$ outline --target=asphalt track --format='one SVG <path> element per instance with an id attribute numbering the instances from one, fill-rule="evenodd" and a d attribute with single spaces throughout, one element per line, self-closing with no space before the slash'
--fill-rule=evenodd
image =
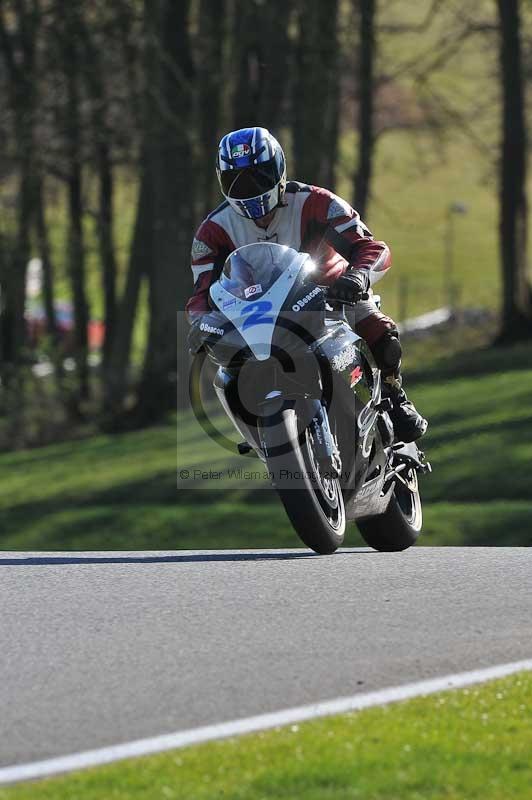
<path id="1" fill-rule="evenodd" d="M 317 557 L 305 550 L 142 553 L 0 553 L 0 767 L 25 763 L 383 688 L 532 657 L 532 548 L 428 548 L 416 547 L 402 554 L 381 554 L 368 550 L 344 550 L 330 557 Z"/>

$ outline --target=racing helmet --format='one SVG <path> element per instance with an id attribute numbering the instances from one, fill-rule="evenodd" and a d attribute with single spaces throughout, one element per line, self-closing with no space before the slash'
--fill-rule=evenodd
<path id="1" fill-rule="evenodd" d="M 286 165 L 284 153 L 279 143 L 266 128 L 259 127 L 241 129 L 228 133 L 221 139 L 218 149 L 216 169 L 222 194 L 237 213 L 249 219 L 258 219 L 268 214 L 282 204 L 286 183 Z"/>

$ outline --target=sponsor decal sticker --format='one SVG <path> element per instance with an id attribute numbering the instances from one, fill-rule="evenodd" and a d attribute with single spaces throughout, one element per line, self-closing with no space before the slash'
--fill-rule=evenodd
<path id="1" fill-rule="evenodd" d="M 211 254 L 211 250 L 205 243 L 201 241 L 196 238 L 194 238 L 191 252 L 192 260 L 197 260 L 205 257 Z"/>
<path id="2" fill-rule="evenodd" d="M 222 336 L 225 334 L 223 329 L 212 326 L 207 323 L 200 323 L 200 330 L 205 332 Z"/>
<path id="3" fill-rule="evenodd" d="M 250 146 L 246 143 L 243 143 L 233 146 L 231 153 L 231 158 L 236 159 L 243 158 L 251 155 L 251 150 Z"/>
<path id="4" fill-rule="evenodd" d="M 344 370 L 349 366 L 350 366 L 357 355 L 357 348 L 353 345 L 349 345 L 340 353 L 334 356 L 332 360 L 332 365 L 334 370 L 340 372 Z"/>
<path id="5" fill-rule="evenodd" d="M 377 412 L 373 405 L 373 401 L 371 399 L 360 413 L 358 419 L 359 436 L 362 443 L 362 453 L 365 458 L 369 457 L 371 450 L 371 436 L 377 417 Z"/>
<path id="6" fill-rule="evenodd" d="M 293 304 L 292 309 L 294 312 L 298 312 L 302 310 L 312 299 L 321 293 L 321 288 L 316 286 L 313 290 L 304 297 L 297 301 Z"/>
<path id="7" fill-rule="evenodd" d="M 223 308 L 224 310 L 231 307 L 236 305 L 236 298 L 232 298 L 234 299 L 224 301 L 223 306 Z"/>
<path id="8" fill-rule="evenodd" d="M 350 377 L 350 388 L 353 388 L 360 380 L 362 378 L 363 372 L 362 368 L 360 366 L 356 366 L 352 371 Z"/>
<path id="9" fill-rule="evenodd" d="M 262 293 L 262 288 L 261 284 L 256 284 L 246 288 L 244 292 L 246 299 Z"/>

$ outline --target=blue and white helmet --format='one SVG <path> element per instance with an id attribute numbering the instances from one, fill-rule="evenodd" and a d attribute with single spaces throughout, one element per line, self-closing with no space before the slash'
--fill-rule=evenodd
<path id="1" fill-rule="evenodd" d="M 282 203 L 286 184 L 286 165 L 284 153 L 280 145 L 267 129 L 260 127 L 250 127 L 227 133 L 220 141 L 217 158 L 217 175 L 222 193 L 233 209 L 240 215 L 250 219 L 258 219 L 268 214 Z"/>

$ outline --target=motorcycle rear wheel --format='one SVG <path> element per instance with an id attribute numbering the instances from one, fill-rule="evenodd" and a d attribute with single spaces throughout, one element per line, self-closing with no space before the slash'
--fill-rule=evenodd
<path id="1" fill-rule="evenodd" d="M 304 544 L 319 554 L 330 554 L 343 544 L 346 524 L 346 516 L 341 488 L 337 478 L 322 474 L 314 452 L 312 436 L 308 427 L 304 432 L 298 431 L 297 411 L 293 408 L 285 408 L 272 419 L 265 420 L 261 426 L 262 440 L 267 453 L 266 462 L 273 482 L 293 527 Z"/>

